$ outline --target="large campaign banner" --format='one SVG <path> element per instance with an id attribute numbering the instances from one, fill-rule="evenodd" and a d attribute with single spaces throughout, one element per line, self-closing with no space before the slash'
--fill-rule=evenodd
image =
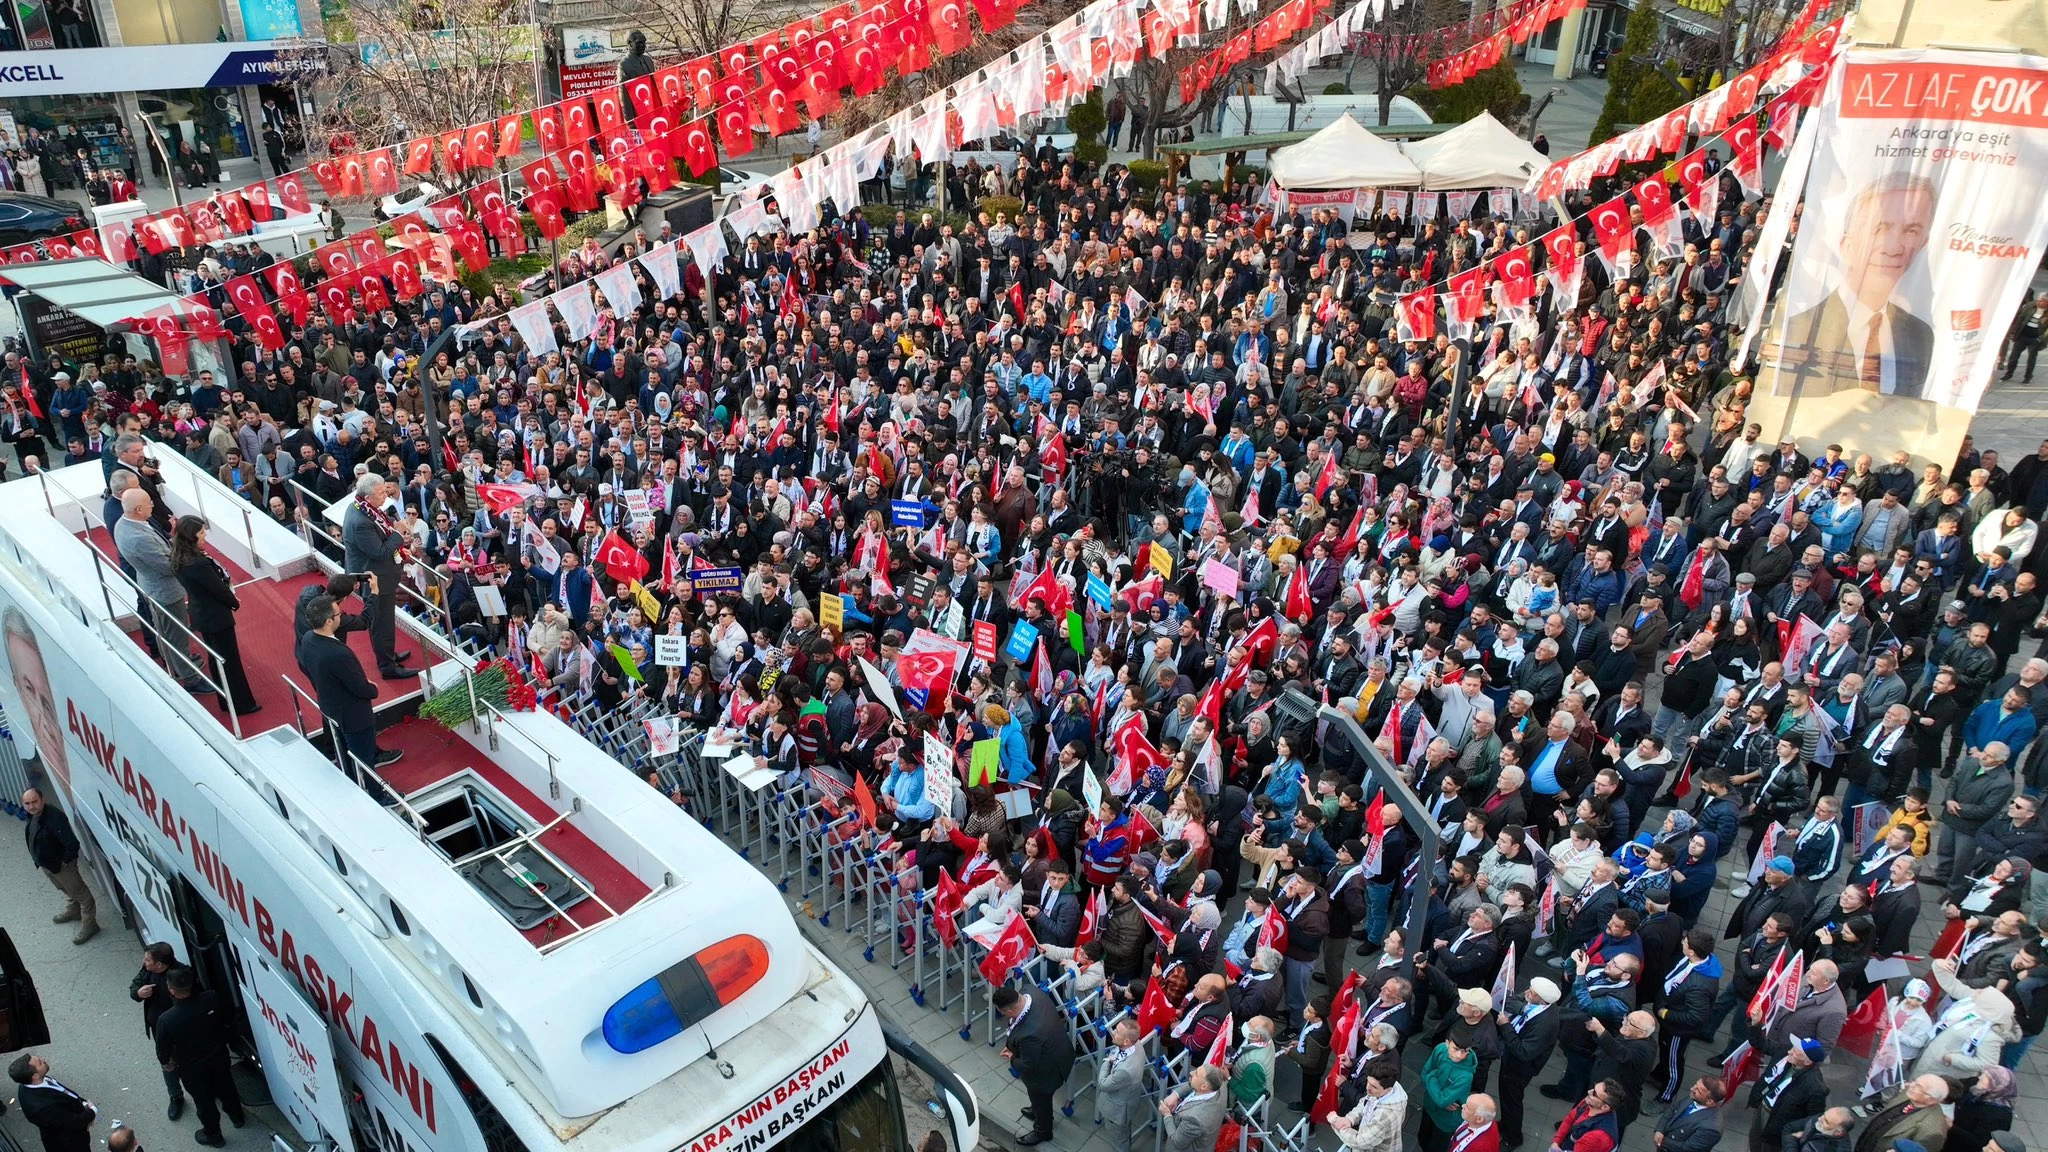
<path id="1" fill-rule="evenodd" d="M 1905 444 L 1936 460 L 1950 458 L 1990 379 L 2005 331 L 2025 295 L 2048 234 L 2048 200 L 2040 186 L 2048 167 L 2048 64 L 2016 55 L 1922 49 L 1849 51 L 1833 70 L 1812 126 L 1816 141 L 1790 270 L 1761 339 L 1755 416 L 1767 431 L 1787 430 L 1803 441 L 1876 447 Z"/>

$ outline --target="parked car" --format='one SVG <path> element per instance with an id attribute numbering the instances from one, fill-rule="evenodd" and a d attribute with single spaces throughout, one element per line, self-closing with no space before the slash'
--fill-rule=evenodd
<path id="1" fill-rule="evenodd" d="M 14 246 L 52 237 L 67 235 L 92 225 L 84 207 L 72 201 L 20 193 L 0 192 L 0 246 Z"/>
<path id="2" fill-rule="evenodd" d="M 438 186 L 423 182 L 409 182 L 402 185 L 398 192 L 382 198 L 377 207 L 378 220 L 390 220 L 407 213 L 424 210 L 429 204 L 442 198 L 445 194 Z"/>

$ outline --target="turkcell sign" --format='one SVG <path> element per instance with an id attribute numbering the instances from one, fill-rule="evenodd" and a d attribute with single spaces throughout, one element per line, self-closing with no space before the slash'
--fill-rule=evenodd
<path id="1" fill-rule="evenodd" d="M 236 87 L 290 81 L 327 71 L 325 45 L 316 42 L 247 41 L 0 53 L 0 97 L 53 96 L 114 92 Z"/>

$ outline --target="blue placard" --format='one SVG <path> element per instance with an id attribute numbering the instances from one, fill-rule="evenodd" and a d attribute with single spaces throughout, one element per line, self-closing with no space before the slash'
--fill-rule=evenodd
<path id="1" fill-rule="evenodd" d="M 891 524 L 895 527 L 908 527 L 922 529 L 925 525 L 926 506 L 919 500 L 891 500 Z"/>
<path id="2" fill-rule="evenodd" d="M 690 572 L 688 577 L 694 589 L 700 591 L 722 592 L 726 591 L 737 592 L 743 588 L 745 575 L 743 567 L 700 569 Z"/>
<path id="3" fill-rule="evenodd" d="M 1004 647 L 1004 654 L 1020 665 L 1030 658 L 1039 638 L 1039 629 L 1026 621 L 1018 620 Z"/>
<path id="4" fill-rule="evenodd" d="M 1111 611 L 1113 604 L 1113 594 L 1109 585 L 1099 574 L 1090 572 L 1085 583 L 1085 595 L 1103 611 Z"/>

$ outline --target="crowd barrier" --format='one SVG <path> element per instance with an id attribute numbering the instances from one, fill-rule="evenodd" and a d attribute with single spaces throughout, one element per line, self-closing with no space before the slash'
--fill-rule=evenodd
<path id="1" fill-rule="evenodd" d="M 1006 1032 L 980 967 L 987 950 L 961 930 L 972 911 L 957 910 L 950 944 L 933 927 L 929 893 L 916 886 L 916 874 L 899 872 L 876 831 L 865 826 L 851 804 L 835 806 L 805 780 L 785 781 L 751 765 L 744 749 L 706 749 L 707 731 L 681 728 L 671 750 L 656 752 L 647 721 L 673 719 L 657 701 L 638 699 L 608 709 L 589 697 L 543 695 L 541 703 L 622 766 L 663 789 L 682 793 L 692 816 L 772 880 L 822 927 L 850 936 L 869 963 L 885 963 L 904 980 L 913 1003 L 957 1023 L 960 1040 L 998 1047 Z M 1010 974 L 1010 980 L 1059 1006 L 1077 1059 L 1059 1106 L 1064 1117 L 1102 1124 L 1096 1109 L 1080 1110 L 1093 1096 L 1097 1067 L 1110 1044 L 1111 1029 L 1133 1009 L 1114 1005 L 1103 986 L 1077 992 L 1074 973 L 1035 954 Z M 1232 1104 L 1239 1152 L 1310 1152 L 1314 1129 L 1309 1117 L 1288 1115 L 1292 1123 L 1273 1119 L 1271 1089 L 1250 1107 Z M 1156 1103 L 1188 1079 L 1189 1054 L 1166 1055 L 1157 1034 L 1145 1038 L 1147 1108 L 1144 1127 L 1133 1133 L 1133 1147 L 1163 1148 L 1165 1138 Z M 493 654 L 472 639 L 456 645 L 481 660 Z"/>

